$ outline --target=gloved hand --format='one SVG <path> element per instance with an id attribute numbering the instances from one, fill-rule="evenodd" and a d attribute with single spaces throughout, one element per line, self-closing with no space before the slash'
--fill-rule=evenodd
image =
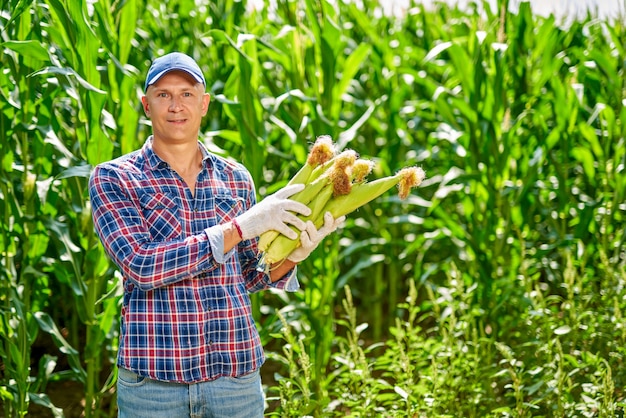
<path id="1" fill-rule="evenodd" d="M 325 237 L 336 230 L 345 220 L 345 215 L 335 219 L 329 211 L 324 214 L 324 224 L 318 231 L 312 221 L 308 221 L 304 230 L 300 233 L 300 247 L 296 248 L 287 258 L 289 260 L 296 263 L 300 262 L 307 258 Z"/>
<path id="2" fill-rule="evenodd" d="M 259 202 L 244 213 L 235 218 L 236 222 L 239 226 L 241 231 L 242 239 L 247 240 L 259 236 L 265 232 L 271 230 L 275 230 L 292 239 L 297 238 L 297 234 L 289 227 L 289 223 L 302 231 L 306 226 L 305 222 L 298 218 L 297 213 L 307 217 L 310 213 L 312 209 L 301 203 L 287 198 L 304 189 L 304 184 L 294 184 L 283 188 Z"/>

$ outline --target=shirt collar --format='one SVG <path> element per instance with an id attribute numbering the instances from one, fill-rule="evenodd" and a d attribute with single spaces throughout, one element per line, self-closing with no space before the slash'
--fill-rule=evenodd
<path id="1" fill-rule="evenodd" d="M 160 158 L 153 150 L 153 137 L 154 136 L 150 135 L 145 142 L 142 148 L 142 153 L 143 153 L 148 166 L 150 170 L 154 170 L 162 167 L 167 166 L 167 163 Z"/>

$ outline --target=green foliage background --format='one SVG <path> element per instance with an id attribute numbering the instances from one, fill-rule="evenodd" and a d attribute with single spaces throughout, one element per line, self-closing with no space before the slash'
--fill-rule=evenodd
<path id="1" fill-rule="evenodd" d="M 495 11 L 475 4 L 465 11 L 441 3 L 429 10 L 415 1 L 402 17 L 384 15 L 377 1 L 344 2 L 279 0 L 256 10 L 242 1 L 138 0 L 3 0 L 0 10 L 0 312 L 0 399 L 6 417 L 22 416 L 37 406 L 57 417 L 67 414 L 48 393 L 56 385 L 74 381 L 84 392 L 83 416 L 115 416 L 114 365 L 120 296 L 119 277 L 94 235 L 86 186 L 91 166 L 140 147 L 151 130 L 139 106 L 144 73 L 154 57 L 176 49 L 194 56 L 205 72 L 213 101 L 202 128 L 203 141 L 216 153 L 240 160 L 253 172 L 260 198 L 282 186 L 302 164 L 316 135 L 330 134 L 342 148 L 350 148 L 377 162 L 376 178 L 410 164 L 425 168 L 428 180 L 404 202 L 388 194 L 350 216 L 343 230 L 300 267 L 302 292 L 288 295 L 268 292 L 254 297 L 255 312 L 270 357 L 265 375 L 269 414 L 280 416 L 547 416 L 619 416 L 622 412 L 626 375 L 624 371 L 626 289 L 625 203 L 626 37 L 622 18 L 610 23 L 590 16 L 565 26 L 551 17 L 535 17 L 526 2 L 514 14 L 502 0 Z"/>

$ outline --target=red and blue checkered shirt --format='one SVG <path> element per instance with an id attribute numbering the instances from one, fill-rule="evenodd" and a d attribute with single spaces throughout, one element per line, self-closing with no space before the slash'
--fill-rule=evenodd
<path id="1" fill-rule="evenodd" d="M 244 241 L 224 255 L 223 234 L 220 225 L 236 217 L 256 203 L 254 184 L 248 171 L 242 165 L 212 154 L 199 142 L 203 156 L 202 169 L 197 179 L 194 197 L 179 175 L 154 153 L 150 137 L 141 149 L 96 167 L 91 175 L 89 189 L 95 228 L 107 253 L 121 270 L 124 290 L 118 358 L 118 365 L 155 380 L 189 383 L 210 380 L 223 376 L 240 376 L 258 369 L 266 359 L 251 312 L 249 293 L 272 287 L 292 291 L 299 287 L 294 270 L 285 278 L 273 283 L 260 267 L 256 240 Z"/>

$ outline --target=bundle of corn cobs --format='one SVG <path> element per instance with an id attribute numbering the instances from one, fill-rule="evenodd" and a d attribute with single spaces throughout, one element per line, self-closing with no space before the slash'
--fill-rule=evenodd
<path id="1" fill-rule="evenodd" d="M 354 150 L 346 150 L 338 154 L 330 136 L 324 135 L 318 137 L 309 154 L 305 165 L 294 176 L 288 184 L 305 184 L 305 189 L 289 198 L 311 207 L 311 213 L 308 217 L 300 216 L 305 222 L 311 220 L 318 229 L 324 224 L 324 213 L 330 212 L 335 219 L 350 213 L 381 195 L 394 186 L 398 186 L 400 199 L 406 199 L 411 188 L 419 185 L 425 177 L 424 171 L 417 167 L 407 167 L 400 170 L 395 175 L 371 181 L 365 180 L 375 166 L 373 161 L 360 158 Z M 260 235 L 259 248 L 263 253 L 265 263 L 272 264 L 284 260 L 300 245 L 299 230 L 293 228 L 298 234 L 298 238 L 294 240 L 290 239 L 276 231 L 272 230 Z"/>

